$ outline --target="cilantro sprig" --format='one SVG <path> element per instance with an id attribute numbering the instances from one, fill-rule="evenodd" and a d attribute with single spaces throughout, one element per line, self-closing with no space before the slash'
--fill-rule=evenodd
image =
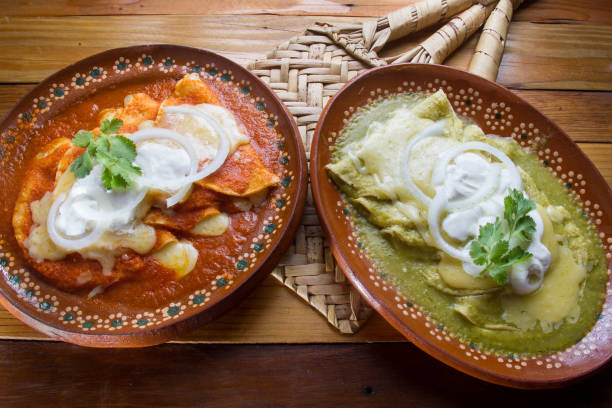
<path id="1" fill-rule="evenodd" d="M 476 265 L 485 266 L 481 274 L 489 274 L 499 285 L 506 284 L 508 276 L 508 271 L 512 265 L 527 260 L 533 255 L 522 248 L 530 242 L 532 234 L 536 231 L 535 221 L 527 214 L 536 208 L 535 203 L 525 197 L 523 193 L 513 188 L 504 199 L 504 219 L 508 232 L 504 231 L 502 220 L 498 217 L 494 223 L 489 223 L 479 228 L 479 236 L 470 244 L 470 255 Z M 510 248 L 510 243 L 513 238 L 520 244 Z"/>
<path id="2" fill-rule="evenodd" d="M 85 148 L 85 152 L 71 164 L 70 169 L 77 178 L 84 178 L 90 173 L 94 166 L 94 160 L 104 167 L 101 178 L 106 189 L 120 191 L 125 190 L 132 186 L 137 176 L 142 174 L 141 169 L 132 164 L 136 156 L 136 147 L 132 140 L 122 135 L 116 134 L 124 123 L 119 119 L 114 118 L 111 120 L 105 119 L 100 127 L 100 133 L 96 138 L 92 132 L 83 130 L 76 133 L 72 141 L 74 145 Z"/>

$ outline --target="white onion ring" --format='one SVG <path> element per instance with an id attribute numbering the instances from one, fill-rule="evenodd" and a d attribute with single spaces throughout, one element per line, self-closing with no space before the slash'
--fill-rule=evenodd
<path id="1" fill-rule="evenodd" d="M 66 200 L 66 194 L 62 194 L 52 203 L 47 220 L 47 230 L 50 238 L 55 244 L 69 251 L 76 251 L 89 246 L 98 240 L 104 232 L 105 228 L 105 223 L 101 222 L 96 222 L 94 228 L 89 232 L 72 239 L 62 237 L 56 229 L 56 220 L 58 211 L 60 206 Z"/>
<path id="2" fill-rule="evenodd" d="M 469 142 L 460 145 L 444 153 L 436 166 L 432 175 L 432 182 L 435 186 L 443 183 L 446 176 L 446 168 L 451 160 L 458 155 L 466 151 L 473 150 L 477 150 L 487 152 L 502 162 L 511 173 L 511 183 L 509 188 L 521 189 L 521 177 L 515 165 L 509 157 L 501 151 L 483 142 Z"/>
<path id="3" fill-rule="evenodd" d="M 407 188 L 414 197 L 422 203 L 428 206 L 431 205 L 432 199 L 425 194 L 421 189 L 416 186 L 410 174 L 408 163 L 409 163 L 412 150 L 417 143 L 426 138 L 435 136 L 441 134 L 447 120 L 441 120 L 429 126 L 420 132 L 412 138 L 406 147 L 402 156 L 402 161 L 401 174 Z"/>
<path id="4" fill-rule="evenodd" d="M 179 190 L 166 200 L 166 205 L 170 207 L 181 201 L 184 196 L 188 193 L 191 182 L 187 180 L 188 177 L 196 174 L 199 162 L 195 154 L 195 149 L 189 140 L 183 136 L 171 130 L 160 128 L 146 128 L 133 133 L 130 137 L 135 144 L 143 140 L 158 139 L 163 139 L 170 140 L 180 145 L 190 158 L 190 170 L 188 175 L 182 178 L 175 180 L 171 180 L 161 187 L 157 180 L 150 179 L 143 177 L 139 178 L 139 182 L 145 186 L 159 189 L 176 187 Z"/>
<path id="5" fill-rule="evenodd" d="M 468 252 L 464 250 L 462 251 L 447 243 L 441 235 L 438 223 L 442 212 L 445 208 L 445 204 L 447 200 L 447 194 L 445 188 L 442 186 L 436 190 L 436 194 L 429 207 L 428 218 L 429 229 L 432 236 L 440 248 L 449 255 L 464 262 L 471 262 L 471 258 Z"/>
<path id="6" fill-rule="evenodd" d="M 192 176 L 186 178 L 191 183 L 204 178 L 213 173 L 221 167 L 229 154 L 230 150 L 229 137 L 223 128 L 218 124 L 217 120 L 208 114 L 195 109 L 184 106 L 171 106 L 165 108 L 164 111 L 171 114 L 176 113 L 188 114 L 199 117 L 205 120 L 206 123 L 213 128 L 218 135 L 220 143 L 220 145 L 215 156 L 211 162 L 207 164 L 204 168 Z"/>
<path id="7" fill-rule="evenodd" d="M 130 136 L 135 143 L 142 140 L 160 138 L 171 140 L 181 145 L 189 156 L 191 161 L 190 170 L 189 174 L 184 177 L 166 183 L 164 187 L 171 187 L 175 186 L 180 189 L 166 200 L 167 207 L 171 207 L 181 201 L 188 192 L 191 184 L 206 177 L 219 169 L 223 164 L 229 154 L 230 149 L 229 138 L 227 134 L 212 116 L 192 108 L 181 106 L 171 106 L 164 109 L 165 113 L 179 113 L 197 116 L 205 120 L 206 124 L 219 135 L 220 145 L 215 156 L 212 161 L 205 165 L 204 168 L 198 171 L 199 161 L 195 155 L 195 149 L 189 140 L 183 136 L 171 130 L 159 128 L 149 128 L 138 131 Z M 155 187 L 159 185 L 155 181 L 141 178 L 141 182 L 148 186 Z"/>

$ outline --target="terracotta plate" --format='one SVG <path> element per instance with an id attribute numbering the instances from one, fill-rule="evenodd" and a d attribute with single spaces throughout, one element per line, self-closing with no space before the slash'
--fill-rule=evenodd
<path id="1" fill-rule="evenodd" d="M 459 70 L 443 66 L 404 64 L 372 69 L 358 76 L 337 93 L 325 108 L 316 130 L 311 151 L 311 180 L 315 202 L 334 254 L 348 278 L 375 309 L 400 332 L 422 349 L 443 362 L 464 372 L 488 381 L 509 386 L 527 388 L 559 386 L 584 375 L 603 365 L 612 355 L 612 292 L 608 281 L 607 297 L 601 316 L 592 331 L 577 344 L 567 350 L 550 355 L 528 358 L 483 353 L 458 340 L 424 310 L 398 291 L 396 287 L 381 277 L 381 273 L 364 255 L 364 251 L 357 242 L 350 218 L 338 190 L 328 177 L 325 167 L 330 158 L 330 147 L 345 123 L 359 107 L 390 93 L 401 92 L 433 92 L 441 88 L 446 92 L 457 114 L 472 118 L 487 132 L 515 138 L 523 146 L 538 146 L 539 159 L 562 179 L 570 191 L 578 197 L 606 245 L 612 243 L 612 194 L 603 177 L 572 140 L 557 126 L 526 102 L 505 88 L 482 78 Z M 607 258 L 611 257 L 612 245 L 607 248 Z"/>
<path id="2" fill-rule="evenodd" d="M 232 307 L 272 270 L 288 246 L 299 223 L 305 199 L 307 170 L 305 155 L 294 120 L 274 93 L 254 75 L 239 65 L 210 51 L 172 45 L 151 45 L 110 50 L 85 59 L 58 72 L 39 84 L 20 101 L 0 123 L 0 172 L 3 176 L 0 212 L 0 302 L 13 314 L 30 326 L 55 338 L 83 345 L 102 347 L 130 347 L 157 344 L 173 338 L 182 330 L 212 319 Z M 95 91 L 120 87 L 128 81 L 154 81 L 161 78 L 179 79 L 188 73 L 195 73 L 230 89 L 253 112 L 252 119 L 270 128 L 277 138 L 271 142 L 278 151 L 278 172 L 281 182 L 270 191 L 264 209 L 258 217 L 256 226 L 248 235 L 239 248 L 234 248 L 231 268 L 221 270 L 205 284 L 183 285 L 179 294 L 163 304 L 153 308 L 128 307 L 122 304 L 110 304 L 60 291 L 46 282 L 24 262 L 13 235 L 11 220 L 16 193 L 7 186 L 21 184 L 24 170 L 19 159 L 33 155 L 41 146 L 33 144 L 26 135 L 73 103 Z"/>

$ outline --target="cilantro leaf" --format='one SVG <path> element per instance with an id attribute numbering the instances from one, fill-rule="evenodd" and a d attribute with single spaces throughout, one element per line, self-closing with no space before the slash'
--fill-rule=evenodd
<path id="1" fill-rule="evenodd" d="M 101 179 L 105 187 L 110 190 L 124 190 L 130 187 L 142 172 L 140 168 L 132 164 L 137 154 L 135 145 L 132 140 L 122 135 L 114 135 L 121 127 L 123 123 L 120 119 L 106 120 L 100 125 L 100 134 L 96 137 L 89 131 L 79 131 L 74 137 L 72 143 L 77 146 L 86 147 L 86 151 L 73 162 L 70 168 L 78 179 L 88 175 L 94 166 L 94 158 L 103 168 Z"/>
<path id="2" fill-rule="evenodd" d="M 507 282 L 508 276 L 508 270 L 502 265 L 497 265 L 488 269 L 489 274 L 494 280 L 498 285 L 503 285 Z"/>
<path id="3" fill-rule="evenodd" d="M 504 212 L 504 218 L 508 225 L 510 238 L 515 237 L 522 242 L 528 241 L 533 233 L 535 232 L 536 226 L 534 220 L 527 215 L 529 212 L 536 209 L 535 203 L 531 200 L 527 199 L 521 191 L 512 188 L 509 195 L 505 197 L 504 202 L 505 207 Z"/>
<path id="4" fill-rule="evenodd" d="M 500 263 L 505 266 L 508 267 L 521 262 L 525 261 L 529 259 L 534 255 L 524 250 L 520 246 L 513 247 L 502 259 Z"/>
<path id="5" fill-rule="evenodd" d="M 116 118 L 109 119 L 105 119 L 101 125 L 100 128 L 101 133 L 109 134 L 113 134 L 118 132 L 123 124 L 122 120 L 121 120 L 117 118 Z"/>
<path id="6" fill-rule="evenodd" d="M 83 148 L 87 147 L 94 142 L 94 137 L 93 133 L 88 131 L 83 130 L 79 130 L 74 136 L 73 141 L 72 139 L 72 144 Z"/>
<path id="7" fill-rule="evenodd" d="M 125 159 L 131 163 L 135 159 L 136 155 L 136 147 L 133 141 L 127 137 L 120 135 L 111 137 L 110 151 L 111 155 Z"/>
<path id="8" fill-rule="evenodd" d="M 525 242 L 529 241 L 532 235 L 536 230 L 536 224 L 534 220 L 530 216 L 526 216 L 518 222 L 515 229 L 511 234 L 520 240 L 518 241 Z"/>
<path id="9" fill-rule="evenodd" d="M 498 217 L 494 223 L 489 223 L 479 228 L 479 236 L 471 242 L 469 252 L 474 264 L 484 266 L 481 274 L 487 274 L 493 278 L 497 284 L 502 285 L 507 282 L 509 270 L 514 264 L 525 261 L 532 257 L 532 254 L 524 250 L 522 246 L 528 243 L 536 229 L 535 220 L 527 214 L 536 208 L 535 203 L 527 198 L 520 190 L 512 189 L 504 200 L 504 219 L 507 225 L 508 233 L 504 233 L 502 220 Z M 521 244 L 510 248 L 510 240 L 515 237 Z"/>
<path id="10" fill-rule="evenodd" d="M 70 167 L 70 169 L 74 174 L 76 178 L 83 178 L 88 175 L 93 168 L 94 164 L 92 158 L 88 152 L 89 151 L 85 151 L 81 156 L 74 160 Z"/>
<path id="11" fill-rule="evenodd" d="M 501 240 L 495 243 L 490 252 L 490 263 L 500 263 L 504 255 L 508 252 L 509 246 L 509 241 L 505 240 Z"/>

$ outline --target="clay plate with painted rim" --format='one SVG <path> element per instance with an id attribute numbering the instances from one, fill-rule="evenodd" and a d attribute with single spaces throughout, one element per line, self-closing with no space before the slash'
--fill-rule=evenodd
<path id="1" fill-rule="evenodd" d="M 274 142 L 278 150 L 280 184 L 269 191 L 264 211 L 238 252 L 232 270 L 219 270 L 218 275 L 205 284 L 185 286 L 175 298 L 156 308 L 139 308 L 116 304 L 105 304 L 59 290 L 40 277 L 24 260 L 14 238 L 11 221 L 15 197 L 4 197 L 0 212 L 0 303 L 23 322 L 49 336 L 81 345 L 99 347 L 134 347 L 158 344 L 174 338 L 182 332 L 212 319 L 234 306 L 254 288 L 275 266 L 289 245 L 298 226 L 304 204 L 307 184 L 307 170 L 305 153 L 293 118 L 272 90 L 249 71 L 228 59 L 209 51 L 174 45 L 149 45 L 114 49 L 89 57 L 63 69 L 43 81 L 28 93 L 0 122 L 0 172 L 8 183 L 20 183 L 24 171 L 17 158 L 36 152 L 41 146 L 32 145 L 24 136 L 29 128 L 38 126 L 90 93 L 108 87 L 118 87 L 132 80 L 151 81 L 169 77 L 180 80 L 185 74 L 193 73 L 233 89 L 244 104 L 251 104 L 254 118 L 273 130 L 277 137 Z"/>
<path id="2" fill-rule="evenodd" d="M 552 354 L 523 358 L 515 356 L 483 352 L 459 340 L 417 304 L 404 295 L 389 281 L 383 278 L 358 241 L 346 204 L 324 168 L 330 161 L 330 149 L 344 125 L 359 108 L 386 95 L 401 92 L 434 92 L 440 88 L 446 92 L 456 113 L 473 119 L 485 132 L 513 138 L 522 146 L 535 149 L 541 162 L 551 170 L 580 202 L 605 246 L 607 259 L 612 258 L 612 193 L 607 183 L 593 164 L 578 147 L 561 129 L 528 103 L 504 87 L 472 74 L 445 66 L 412 64 L 401 64 L 377 68 L 364 72 L 345 85 L 327 104 L 318 123 L 312 144 L 310 164 L 313 195 L 320 218 L 334 255 L 348 278 L 367 301 L 391 324 L 407 338 L 423 350 L 443 362 L 463 372 L 490 382 L 518 388 L 545 388 L 561 386 L 586 375 L 605 364 L 612 357 L 612 291 L 608 280 L 603 309 L 593 329 L 578 343 L 566 350 Z"/>

